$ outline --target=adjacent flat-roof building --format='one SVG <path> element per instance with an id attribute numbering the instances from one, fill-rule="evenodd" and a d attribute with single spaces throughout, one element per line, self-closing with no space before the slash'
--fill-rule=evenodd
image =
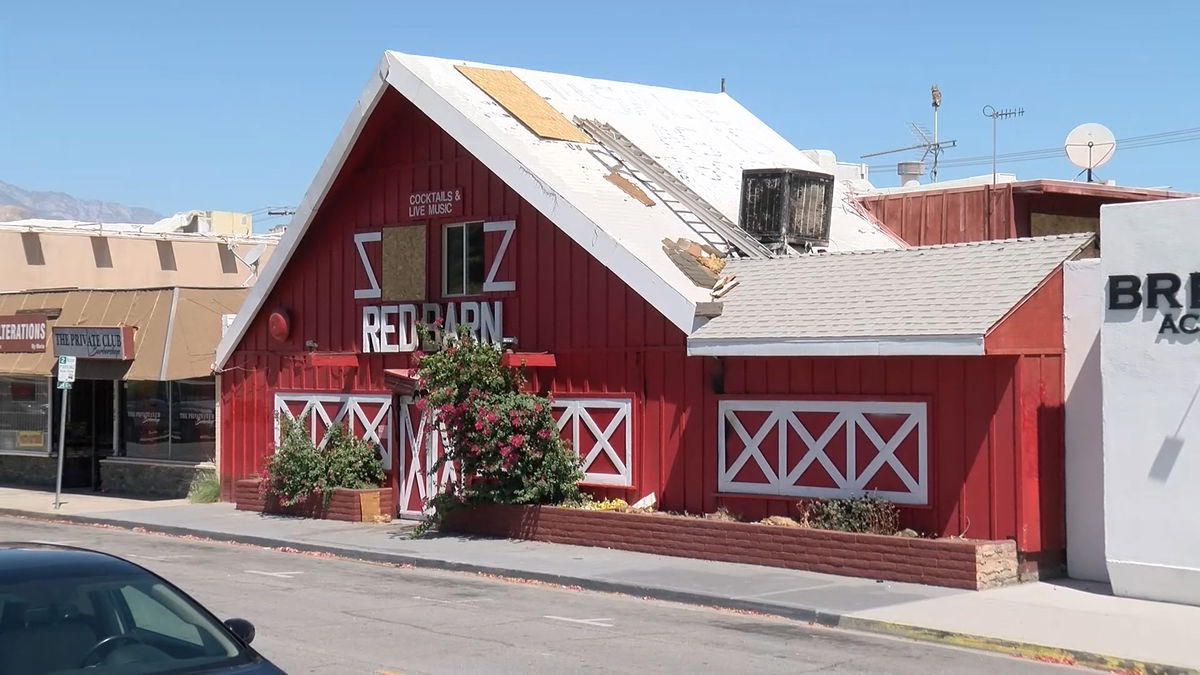
<path id="1" fill-rule="evenodd" d="M 238 311 L 261 265 L 269 259 L 278 238 L 255 235 L 167 231 L 144 226 L 41 220 L 0 223 L 0 481 L 53 486 L 63 405 L 55 386 L 57 356 L 78 356 L 77 381 L 72 385 L 65 429 L 64 485 L 133 493 L 181 496 L 198 466 L 216 457 L 216 382 L 212 369 L 215 348 L 226 325 Z"/>

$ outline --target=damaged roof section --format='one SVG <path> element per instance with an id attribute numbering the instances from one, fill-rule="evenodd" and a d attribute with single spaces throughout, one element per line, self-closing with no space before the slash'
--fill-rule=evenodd
<path id="1" fill-rule="evenodd" d="M 663 239 L 663 250 L 671 261 L 695 284 L 700 287 L 711 289 L 716 285 L 726 264 L 725 258 L 713 247 L 682 238 L 677 240 Z"/>
<path id="2" fill-rule="evenodd" d="M 764 260 L 731 260 L 723 271 L 737 277 L 737 286 L 724 295 L 722 313 L 692 333 L 688 340 L 689 355 L 903 355 L 984 354 L 984 337 L 1011 310 L 1036 289 L 1060 265 L 1090 244 L 1094 235 L 1080 234 L 879 251 L 814 255 Z"/>

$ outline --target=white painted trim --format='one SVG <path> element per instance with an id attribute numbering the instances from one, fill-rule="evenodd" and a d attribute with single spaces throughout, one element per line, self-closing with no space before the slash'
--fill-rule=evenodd
<path id="1" fill-rule="evenodd" d="M 399 473 L 400 479 L 399 488 L 400 494 L 399 513 L 411 515 L 421 515 L 427 513 L 429 499 L 458 477 L 454 465 L 451 461 L 443 465 L 440 475 L 431 475 L 428 470 L 444 453 L 444 449 L 450 445 L 445 430 L 439 429 L 435 432 L 428 423 L 430 415 L 421 412 L 414 428 L 411 398 L 400 400 L 398 446 L 400 460 Z M 419 511 L 409 508 L 415 494 L 421 505 Z"/>
<path id="2" fill-rule="evenodd" d="M 716 356 L 876 356 L 905 355 L 909 356 L 932 355 L 984 355 L 984 340 L 982 335 L 959 336 L 872 337 L 868 338 L 851 337 L 810 339 L 800 338 L 708 338 L 688 338 L 687 355 Z"/>
<path id="3" fill-rule="evenodd" d="M 495 281 L 496 277 L 516 228 L 516 220 L 487 222 L 483 224 L 483 233 L 496 232 L 503 232 L 503 236 L 496 254 L 488 271 L 483 284 L 483 292 L 509 292 L 517 290 L 515 280 L 505 281 Z"/>
<path id="4" fill-rule="evenodd" d="M 223 368 L 278 281 L 313 220 L 370 116 L 387 88 L 389 57 L 385 54 L 349 114 L 331 148 L 313 179 L 303 199 L 272 256 L 268 259 L 258 280 L 251 288 L 233 324 L 218 344 L 214 366 L 215 371 Z"/>
<path id="5" fill-rule="evenodd" d="M 381 462 L 387 471 L 391 469 L 395 426 L 393 422 L 392 396 L 388 394 L 328 394 L 304 392 L 276 392 L 274 399 L 273 426 L 275 446 L 279 445 L 280 435 L 278 416 L 281 412 L 294 419 L 309 415 L 310 438 L 321 448 L 325 440 L 324 433 L 318 438 L 318 417 L 324 425 L 326 430 L 345 420 L 351 432 L 366 440 L 375 442 L 381 447 Z M 380 409 L 373 418 L 369 418 L 360 406 L 364 403 L 379 405 Z M 331 418 L 321 403 L 340 403 L 336 413 Z M 302 403 L 303 407 L 299 415 L 293 415 L 287 403 Z M 381 436 L 378 426 L 387 420 L 387 432 Z"/>
<path id="6" fill-rule="evenodd" d="M 730 399 L 718 401 L 718 491 L 725 493 L 757 494 L 822 498 L 843 498 L 870 493 L 899 504 L 927 505 L 929 489 L 928 442 L 929 428 L 927 403 L 917 401 L 865 401 L 751 400 Z M 889 465 L 906 487 L 906 491 L 866 491 L 866 485 L 884 464 Z M 906 419 L 891 438 L 884 440 L 867 418 L 867 414 L 906 415 Z M 814 462 L 819 463 L 838 487 L 798 486 L 794 483 Z M 796 414 L 806 412 L 835 413 L 836 417 L 819 437 L 814 437 Z M 900 443 L 915 433 L 918 442 L 916 476 L 894 455 Z M 826 452 L 829 442 L 843 428 L 846 433 L 846 457 L 844 472 L 836 467 Z M 789 427 L 801 438 L 807 449 L 795 466 L 789 466 L 787 440 Z M 858 431 L 862 431 L 875 454 L 861 472 L 857 471 Z M 735 413 L 744 411 L 765 412 L 769 414 L 758 430 L 748 431 Z M 759 466 L 767 482 L 744 482 L 735 480 L 738 474 L 751 459 Z M 744 448 L 727 469 L 726 431 L 731 429 L 741 440 Z M 763 441 L 774 440 L 775 448 L 762 448 Z"/>
<path id="7" fill-rule="evenodd" d="M 556 396 L 552 407 L 563 411 L 557 423 L 560 432 L 570 423 L 572 448 L 579 456 L 585 475 L 583 483 L 628 487 L 632 485 L 632 439 L 633 423 L 631 398 L 576 398 Z M 587 471 L 603 451 L 618 473 L 596 473 Z M 605 409 L 618 411 L 604 429 L 600 429 L 588 409 Z M 624 456 L 619 456 L 610 440 L 624 422 Z M 584 452 L 579 443 L 581 427 L 586 427 L 596 439 L 595 444 Z"/>
<path id="8" fill-rule="evenodd" d="M 365 243 L 382 242 L 382 230 L 372 232 L 361 232 L 353 234 L 353 241 L 369 284 L 371 288 L 365 289 L 354 289 L 354 299 L 375 299 L 381 297 L 381 287 L 364 246 Z"/>

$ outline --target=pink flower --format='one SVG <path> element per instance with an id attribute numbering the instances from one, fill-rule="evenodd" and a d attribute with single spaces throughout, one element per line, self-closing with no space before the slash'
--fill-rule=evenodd
<path id="1" fill-rule="evenodd" d="M 426 399 L 417 399 L 413 404 L 415 408 L 419 411 L 423 411 L 426 407 L 427 403 Z"/>
<path id="2" fill-rule="evenodd" d="M 489 411 L 486 415 L 486 420 L 490 423 L 494 423 L 498 421 L 498 417 L 493 413 Z"/>
<path id="3" fill-rule="evenodd" d="M 436 328 L 442 328 L 444 321 L 442 317 L 438 317 L 433 321 L 431 325 Z"/>
<path id="4" fill-rule="evenodd" d="M 425 355 L 423 351 L 419 349 L 412 351 L 413 358 L 418 360 L 424 357 Z"/>
<path id="5" fill-rule="evenodd" d="M 538 430 L 537 435 L 540 439 L 545 440 L 549 438 L 551 434 L 550 430 L 546 428 Z"/>
<path id="6" fill-rule="evenodd" d="M 543 408 L 541 404 L 539 403 L 534 403 L 533 407 L 533 411 L 537 413 L 538 413 L 542 412 Z"/>
<path id="7" fill-rule="evenodd" d="M 510 443 L 515 447 L 521 447 L 525 440 L 524 436 L 520 434 L 514 434 L 510 439 Z"/>
<path id="8" fill-rule="evenodd" d="M 484 424 L 480 421 L 476 421 L 474 426 L 476 431 L 482 431 L 484 427 Z"/>
<path id="9" fill-rule="evenodd" d="M 520 425 L 520 419 L 515 416 L 510 419 L 511 425 L 514 428 L 518 428 Z"/>

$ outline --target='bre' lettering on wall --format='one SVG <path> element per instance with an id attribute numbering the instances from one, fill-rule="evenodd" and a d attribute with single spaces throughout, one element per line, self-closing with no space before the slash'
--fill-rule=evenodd
<path id="1" fill-rule="evenodd" d="M 1160 309 L 1163 314 L 1158 334 L 1200 334 L 1200 272 L 1191 272 L 1187 278 L 1187 308 L 1196 311 L 1181 314 L 1178 318 L 1169 310 L 1185 308 L 1180 299 L 1180 293 L 1184 286 L 1184 281 L 1179 275 L 1172 273 L 1147 273 L 1144 280 L 1137 275 L 1111 275 L 1108 280 L 1107 305 L 1110 310 Z"/>

